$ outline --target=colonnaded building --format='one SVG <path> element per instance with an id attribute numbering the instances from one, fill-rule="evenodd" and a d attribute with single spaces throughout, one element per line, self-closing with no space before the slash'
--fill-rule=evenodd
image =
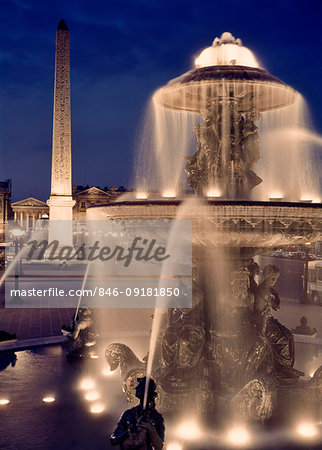
<path id="1" fill-rule="evenodd" d="M 72 211 L 72 219 L 80 221 L 85 220 L 87 207 L 88 208 L 95 205 L 100 205 L 107 204 L 113 201 L 120 195 L 124 193 L 125 189 L 122 187 L 118 189 L 114 186 L 102 189 L 97 187 L 86 187 L 73 185 L 72 194 L 72 198 L 75 202 Z M 27 198 L 10 204 L 12 211 L 11 217 L 25 228 L 32 228 L 37 220 L 45 217 L 49 218 L 49 207 L 47 203 L 32 197 Z"/>

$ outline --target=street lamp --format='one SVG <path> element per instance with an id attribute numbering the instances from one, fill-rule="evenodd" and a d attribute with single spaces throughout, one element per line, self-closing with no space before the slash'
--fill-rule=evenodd
<path id="1" fill-rule="evenodd" d="M 24 303 L 18 293 L 19 287 L 19 276 L 21 273 L 21 258 L 19 258 L 15 265 L 15 276 L 14 290 L 15 290 L 14 294 L 11 299 L 10 304 L 17 305 L 21 304 L 20 305 Z M 12 227 L 10 231 L 10 232 L 15 244 L 15 259 L 19 253 L 20 246 L 21 242 L 21 239 L 24 234 L 24 231 L 21 226 L 17 223 L 15 223 Z"/>
<path id="2" fill-rule="evenodd" d="M 305 245 L 305 260 L 304 264 L 303 281 L 303 303 L 305 304 L 309 303 L 308 298 L 307 292 L 308 286 L 308 269 L 309 255 L 309 251 L 311 243 L 310 242 L 306 242 Z"/>

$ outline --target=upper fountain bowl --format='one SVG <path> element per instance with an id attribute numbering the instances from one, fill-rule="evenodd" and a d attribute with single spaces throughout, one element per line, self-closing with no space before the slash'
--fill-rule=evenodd
<path id="1" fill-rule="evenodd" d="M 215 38 L 211 46 L 203 50 L 195 60 L 195 68 L 207 67 L 217 65 L 221 66 L 224 65 L 235 65 L 259 68 L 260 66 L 253 53 L 247 48 L 243 46 L 240 39 L 235 39 L 230 32 L 224 32 L 220 38 Z"/>
<path id="2" fill-rule="evenodd" d="M 259 67 L 257 60 L 251 51 L 242 45 L 240 39 L 236 39 L 229 33 L 223 33 L 220 39 L 216 37 L 212 46 L 202 51 L 195 61 L 196 68 L 172 80 L 164 87 L 155 92 L 154 98 L 157 103 L 168 109 L 199 112 L 208 107 L 210 103 L 217 103 L 227 100 L 235 102 L 239 111 L 243 113 L 247 112 L 254 108 L 260 111 L 278 109 L 293 103 L 296 97 L 297 92 L 277 78 L 268 73 L 265 69 Z"/>

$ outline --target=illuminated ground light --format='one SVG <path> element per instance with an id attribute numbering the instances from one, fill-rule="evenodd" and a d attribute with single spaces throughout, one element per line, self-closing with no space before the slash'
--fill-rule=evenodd
<path id="1" fill-rule="evenodd" d="M 85 399 L 89 401 L 93 401 L 98 399 L 100 396 L 98 392 L 96 391 L 90 391 L 85 394 Z"/>
<path id="2" fill-rule="evenodd" d="M 191 420 L 192 421 L 187 421 L 183 422 L 177 427 L 176 434 L 178 437 L 187 440 L 191 440 L 198 439 L 201 435 L 202 434 L 200 428 L 196 422 Z"/>
<path id="3" fill-rule="evenodd" d="M 183 450 L 183 448 L 181 444 L 174 442 L 172 443 L 167 444 L 166 449 L 167 450 Z"/>
<path id="4" fill-rule="evenodd" d="M 298 434 L 306 438 L 312 438 L 317 435 L 317 431 L 316 427 L 312 424 L 308 423 L 303 423 L 298 426 L 297 429 Z"/>
<path id="5" fill-rule="evenodd" d="M 176 197 L 176 193 L 173 191 L 165 191 L 162 193 L 162 197 L 167 198 L 174 198 Z"/>
<path id="6" fill-rule="evenodd" d="M 80 384 L 80 389 L 85 390 L 90 390 L 94 388 L 95 386 L 95 381 L 89 378 L 85 378 L 87 379 L 82 380 Z"/>
<path id="7" fill-rule="evenodd" d="M 280 195 L 278 194 L 274 194 L 270 196 L 269 199 L 271 201 L 280 201 L 284 198 Z"/>
<path id="8" fill-rule="evenodd" d="M 221 195 L 220 191 L 217 189 L 210 189 L 207 193 L 207 197 L 210 198 L 219 198 Z"/>
<path id="9" fill-rule="evenodd" d="M 227 439 L 229 443 L 235 446 L 244 446 L 245 444 L 249 443 L 250 439 L 250 436 L 248 432 L 245 428 L 240 427 L 236 427 L 229 431 L 227 435 Z"/>
<path id="10" fill-rule="evenodd" d="M 105 409 L 105 406 L 101 403 L 96 403 L 92 405 L 90 409 L 90 412 L 94 414 L 98 414 L 102 413 Z"/>
<path id="11" fill-rule="evenodd" d="M 305 198 L 301 198 L 300 201 L 300 202 L 305 203 L 312 203 L 312 199 Z"/>
<path id="12" fill-rule="evenodd" d="M 55 401 L 55 397 L 51 396 L 47 396 L 45 397 L 41 400 L 45 403 L 51 403 Z"/>
<path id="13" fill-rule="evenodd" d="M 143 192 L 138 192 L 136 195 L 136 199 L 141 199 L 143 200 L 148 198 L 148 197 L 147 193 Z"/>
<path id="14" fill-rule="evenodd" d="M 0 405 L 6 405 L 10 403 L 11 402 L 7 399 L 0 399 Z"/>
<path id="15" fill-rule="evenodd" d="M 99 356 L 95 354 L 90 356 L 92 359 L 98 359 L 99 357 Z"/>
<path id="16" fill-rule="evenodd" d="M 109 370 L 111 369 L 106 368 L 104 369 L 103 370 L 103 375 L 106 376 L 111 376 L 115 373 L 117 372 L 113 371 Z"/>

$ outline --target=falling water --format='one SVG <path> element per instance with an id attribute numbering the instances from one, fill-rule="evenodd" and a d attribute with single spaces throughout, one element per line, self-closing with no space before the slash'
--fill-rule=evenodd
<path id="1" fill-rule="evenodd" d="M 316 149 L 322 146 L 322 138 L 315 134 L 310 128 L 309 112 L 304 98 L 298 94 L 293 104 L 279 110 L 264 112 L 260 122 L 260 150 L 261 158 L 257 166 L 257 173 L 264 181 L 255 189 L 253 199 L 267 200 L 271 198 L 281 198 L 292 201 L 307 200 L 320 201 L 319 192 L 319 175 L 315 161 L 317 160 Z"/>
<path id="2" fill-rule="evenodd" d="M 195 61 L 195 66 L 201 70 L 211 69 L 215 71 L 213 80 L 209 81 L 207 71 L 193 79 L 194 70 L 172 80 L 164 87 L 155 92 L 148 107 L 139 142 L 135 166 L 135 185 L 139 198 L 144 199 L 150 190 L 160 190 L 162 196 L 169 198 L 179 196 L 191 183 L 184 171 L 188 163 L 186 159 L 200 149 L 211 156 L 202 169 L 204 175 L 207 171 L 208 189 L 225 198 L 241 198 L 232 186 L 242 165 L 253 181 L 258 176 L 263 180 L 252 190 L 251 199 L 265 201 L 276 197 L 291 201 L 309 200 L 319 201 L 319 172 L 313 162 L 316 158 L 316 150 L 321 144 L 311 128 L 308 106 L 302 96 L 287 86 L 268 76 L 251 51 L 244 47 L 228 33 L 224 33 L 220 39 L 216 38 L 212 46 L 204 50 Z M 252 83 L 248 84 L 239 65 L 249 67 L 251 71 L 261 70 L 262 79 L 257 82 L 256 75 Z M 224 190 L 219 188 L 221 177 L 227 177 L 228 172 L 232 178 Z M 252 110 L 261 112 L 261 117 L 251 117 Z M 226 68 L 230 75 L 225 78 Z M 252 127 L 260 127 L 257 132 Z M 238 73 L 236 80 L 233 73 Z"/>
<path id="3" fill-rule="evenodd" d="M 319 170 L 313 162 L 317 160 L 317 150 L 321 148 L 322 140 L 310 127 L 308 109 L 305 101 L 302 96 L 298 94 L 293 104 L 277 110 L 262 112 L 259 124 L 259 133 L 260 143 L 259 154 L 260 158 L 253 168 L 255 172 L 263 181 L 253 190 L 252 199 L 265 201 L 276 197 L 291 201 L 309 200 L 320 201 L 319 194 Z M 183 111 L 170 110 L 159 105 L 155 95 L 152 100 L 140 143 L 140 150 L 137 155 L 135 178 L 135 185 L 138 192 L 146 192 L 159 189 L 164 197 L 172 197 L 179 196 L 181 190 L 188 187 L 185 183 L 186 177 L 184 170 L 186 163 L 185 157 L 193 154 L 196 150 L 196 138 L 194 132 L 195 125 L 203 123 L 200 114 Z M 237 97 L 239 90 L 237 85 L 234 89 Z M 210 189 L 217 189 L 214 181 Z M 224 133 L 225 130 L 218 129 L 218 133 Z M 205 87 L 205 91 L 209 92 L 209 87 Z"/>
<path id="4" fill-rule="evenodd" d="M 154 363 L 157 345 L 159 341 L 162 324 L 167 309 L 160 307 L 161 303 L 164 305 L 164 298 L 156 297 L 151 334 L 150 338 L 149 349 L 146 373 L 147 380 L 145 388 L 144 403 L 144 408 L 146 407 L 149 381 L 151 377 Z M 180 225 L 180 220 L 184 219 L 186 211 L 191 207 L 195 206 L 198 200 L 194 199 L 188 199 L 178 209 L 176 219 L 173 223 L 169 237 L 166 246 L 168 254 L 171 255 L 178 251 L 177 248 L 178 235 L 182 232 L 182 228 Z M 173 264 L 171 258 L 164 261 L 162 266 L 162 270 L 159 283 L 159 288 L 168 288 L 167 279 L 161 276 L 166 273 L 174 273 L 172 265 Z"/>
<path id="5" fill-rule="evenodd" d="M 195 138 L 193 130 L 198 121 L 200 121 L 199 115 L 186 112 L 180 112 L 163 108 L 153 97 L 148 108 L 144 125 L 142 131 L 136 157 L 135 170 L 135 178 L 134 183 L 138 193 L 154 190 L 160 191 L 162 196 L 167 197 L 174 197 L 178 195 L 182 189 L 183 170 L 185 165 L 185 157 L 192 153 L 195 146 Z"/>

